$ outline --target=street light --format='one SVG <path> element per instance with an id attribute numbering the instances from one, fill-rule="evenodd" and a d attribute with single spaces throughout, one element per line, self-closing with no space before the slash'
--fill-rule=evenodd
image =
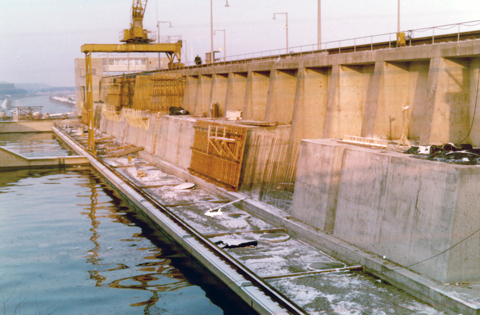
<path id="1" fill-rule="evenodd" d="M 169 23 L 169 28 L 172 28 L 172 25 L 170 21 L 157 21 L 157 31 L 158 29 L 157 36 L 157 42 L 160 43 L 160 23 Z M 160 53 L 159 51 L 158 56 L 158 69 L 160 69 L 161 68 Z"/>
<path id="2" fill-rule="evenodd" d="M 224 51 L 224 61 L 226 61 L 226 34 L 225 29 L 221 29 L 223 30 L 214 30 L 214 35 L 216 35 L 215 31 L 216 33 L 216 31 L 223 32 L 224 34 L 224 47 L 223 45 Z M 228 5 L 228 0 L 227 3 Z"/>
<path id="3" fill-rule="evenodd" d="M 317 31 L 318 41 L 317 39 L 318 47 L 317 47 L 320 51 L 321 49 L 321 0 L 318 0 L 318 12 L 317 27 Z"/>
<path id="4" fill-rule="evenodd" d="M 400 0 L 398 0 L 398 8 L 397 12 L 398 10 L 397 17 L 397 33 L 400 33 Z"/>
<path id="5" fill-rule="evenodd" d="M 286 52 L 288 55 L 288 12 L 284 12 L 286 13 L 274 13 L 273 19 L 276 20 L 276 14 L 285 14 L 286 16 L 286 25 L 284 26 L 286 30 Z"/>
<path id="6" fill-rule="evenodd" d="M 213 0 L 210 0 L 210 13 L 211 31 L 211 52 L 210 59 L 212 63 L 214 62 L 214 58 L 213 41 L 213 37 L 214 33 L 213 26 Z M 225 7 L 229 7 L 228 0 L 226 0 L 226 2 Z"/>

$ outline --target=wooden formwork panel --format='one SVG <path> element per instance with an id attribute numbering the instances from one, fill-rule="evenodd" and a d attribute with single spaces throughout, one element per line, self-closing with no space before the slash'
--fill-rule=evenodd
<path id="1" fill-rule="evenodd" d="M 135 91 L 135 77 L 127 77 L 123 76 L 123 77 L 116 78 L 106 87 L 107 91 L 108 99 L 108 103 L 120 109 L 124 107 L 131 107 L 133 104 L 133 99 Z"/>
<path id="2" fill-rule="evenodd" d="M 209 121 L 197 121 L 195 127 L 195 131 L 191 162 L 189 170 L 193 173 L 215 182 L 221 185 L 234 190 L 238 190 L 247 133 L 247 127 L 228 124 L 217 123 Z"/>
<path id="3" fill-rule="evenodd" d="M 153 85 L 151 97 L 151 102 L 152 110 L 157 111 L 163 113 L 167 113 L 170 107 L 183 107 L 183 101 L 185 85 L 185 80 L 181 74 L 171 74 L 157 73 L 152 76 Z"/>

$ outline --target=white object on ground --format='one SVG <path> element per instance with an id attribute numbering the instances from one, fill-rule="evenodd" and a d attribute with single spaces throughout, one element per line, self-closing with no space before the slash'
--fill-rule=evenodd
<path id="1" fill-rule="evenodd" d="M 241 120 L 242 118 L 242 111 L 227 111 L 226 114 L 226 119 L 230 121 Z"/>
<path id="2" fill-rule="evenodd" d="M 179 185 L 173 187 L 174 190 L 182 190 L 191 189 L 195 187 L 195 184 L 193 183 L 183 183 Z"/>
<path id="3" fill-rule="evenodd" d="M 212 212 L 211 211 L 219 210 L 226 206 L 233 204 L 246 199 L 248 197 L 243 197 L 241 198 L 230 202 L 208 210 L 208 211 Z"/>
<path id="4" fill-rule="evenodd" d="M 222 213 L 221 209 L 219 210 L 212 210 L 214 211 L 209 210 L 206 212 L 205 213 L 206 216 L 213 216 L 211 217 L 216 216 L 223 215 L 223 211 Z"/>

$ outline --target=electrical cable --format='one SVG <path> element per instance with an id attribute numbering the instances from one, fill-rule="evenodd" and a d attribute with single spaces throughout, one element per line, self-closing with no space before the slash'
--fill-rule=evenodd
<path id="1" fill-rule="evenodd" d="M 455 27 L 457 27 L 457 25 L 452 25 L 454 26 L 446 27 L 433 27 L 433 29 L 446 30 L 451 29 Z"/>
<path id="2" fill-rule="evenodd" d="M 468 24 L 468 21 L 467 23 L 463 23 L 459 25 L 471 26 L 475 26 L 480 24 L 480 23 Z"/>
<path id="3" fill-rule="evenodd" d="M 468 236 L 450 247 L 435 255 L 420 261 L 410 265 L 404 266 L 387 271 L 388 272 L 394 271 L 402 269 L 406 269 L 411 267 L 429 260 L 441 255 L 442 254 L 452 249 L 458 245 L 462 243 L 480 231 L 480 228 L 479 228 Z"/>
<path id="4" fill-rule="evenodd" d="M 480 81 L 480 68 L 476 70 L 478 71 L 477 75 L 477 83 L 476 94 L 474 110 L 471 124 L 468 132 L 466 136 L 459 142 L 460 144 L 468 138 L 471 132 L 475 120 L 477 105 L 478 97 L 478 93 Z"/>

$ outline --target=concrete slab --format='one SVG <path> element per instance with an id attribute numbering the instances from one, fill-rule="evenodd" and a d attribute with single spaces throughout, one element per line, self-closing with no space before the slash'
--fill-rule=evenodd
<path id="1" fill-rule="evenodd" d="M 480 233 L 476 233 L 479 221 L 474 204 L 480 203 L 480 195 L 477 190 L 480 167 L 450 164 L 413 158 L 401 153 L 342 144 L 329 140 L 303 140 L 294 198 L 293 217 L 311 226 L 333 234 L 337 238 L 374 253 L 442 283 L 463 282 L 474 282 L 480 280 L 480 267 L 476 262 L 480 255 L 476 245 L 480 240 Z M 336 198 L 326 199 L 331 192 Z M 462 241 L 461 247 L 455 245 Z M 320 199 L 311 198 L 318 195 Z"/>
<path id="2" fill-rule="evenodd" d="M 45 120 L 41 120 L 34 120 L 16 121 L 18 122 L 10 121 L 4 121 L 0 122 L 0 133 L 16 133 L 39 132 L 51 132 L 53 126 L 58 125 L 73 125 L 78 124 L 78 119 L 51 119 Z"/>
<path id="3" fill-rule="evenodd" d="M 313 302 L 302 304 L 309 313 L 318 314 L 338 314 L 355 313 L 361 308 L 367 310 L 376 307 L 376 311 L 387 313 L 391 309 L 397 309 L 397 302 L 389 303 L 389 298 L 399 296 L 399 302 L 406 311 L 398 314 L 423 314 L 416 311 L 428 310 L 425 314 L 442 314 L 442 312 L 434 309 L 413 298 L 407 294 L 385 283 L 381 289 L 377 290 L 371 289 L 380 283 L 377 278 L 363 273 L 349 275 L 339 279 L 339 283 L 329 285 L 343 287 L 343 290 L 338 290 L 338 296 L 330 302 L 321 302 L 314 300 L 326 294 L 321 285 L 330 282 L 332 276 L 319 275 L 308 278 L 308 286 L 303 284 L 304 292 L 301 292 L 298 278 L 286 280 L 282 279 L 270 282 L 280 291 L 300 304 L 309 299 L 303 298 L 307 290 L 309 296 L 314 296 Z M 233 239 L 244 238 L 258 240 L 257 247 L 224 249 L 251 270 L 261 276 L 281 275 L 314 270 L 318 264 L 336 263 L 345 266 L 345 264 L 295 238 L 279 243 L 272 243 L 262 239 L 262 233 L 242 233 L 211 237 L 212 242 L 228 238 Z M 227 232 L 253 231 L 265 228 L 272 228 L 272 225 L 237 207 L 227 206 L 222 216 L 208 217 L 204 215 L 205 211 L 219 204 L 211 203 L 211 199 L 218 200 L 219 196 L 208 190 L 198 187 L 194 190 L 174 191 L 170 185 L 165 187 L 147 189 L 164 204 L 196 202 L 195 205 L 180 206 L 174 208 L 175 213 L 179 215 L 189 224 L 204 234 Z M 147 172 L 147 177 L 138 177 L 136 168 L 118 168 L 121 172 L 141 185 L 176 183 L 184 182 L 181 178 L 176 178 L 164 171 L 151 166 L 143 167 Z M 127 158 L 116 158 L 108 160 L 112 165 L 128 164 Z M 232 213 L 250 216 L 247 218 L 232 218 L 227 216 Z M 134 163 L 144 163 L 143 159 L 135 159 Z M 375 296 L 375 303 L 369 300 L 370 296 Z M 232 199 L 241 194 L 232 193 Z M 352 301 L 363 301 L 356 304 Z M 357 288 L 351 291 L 347 288 Z"/>

